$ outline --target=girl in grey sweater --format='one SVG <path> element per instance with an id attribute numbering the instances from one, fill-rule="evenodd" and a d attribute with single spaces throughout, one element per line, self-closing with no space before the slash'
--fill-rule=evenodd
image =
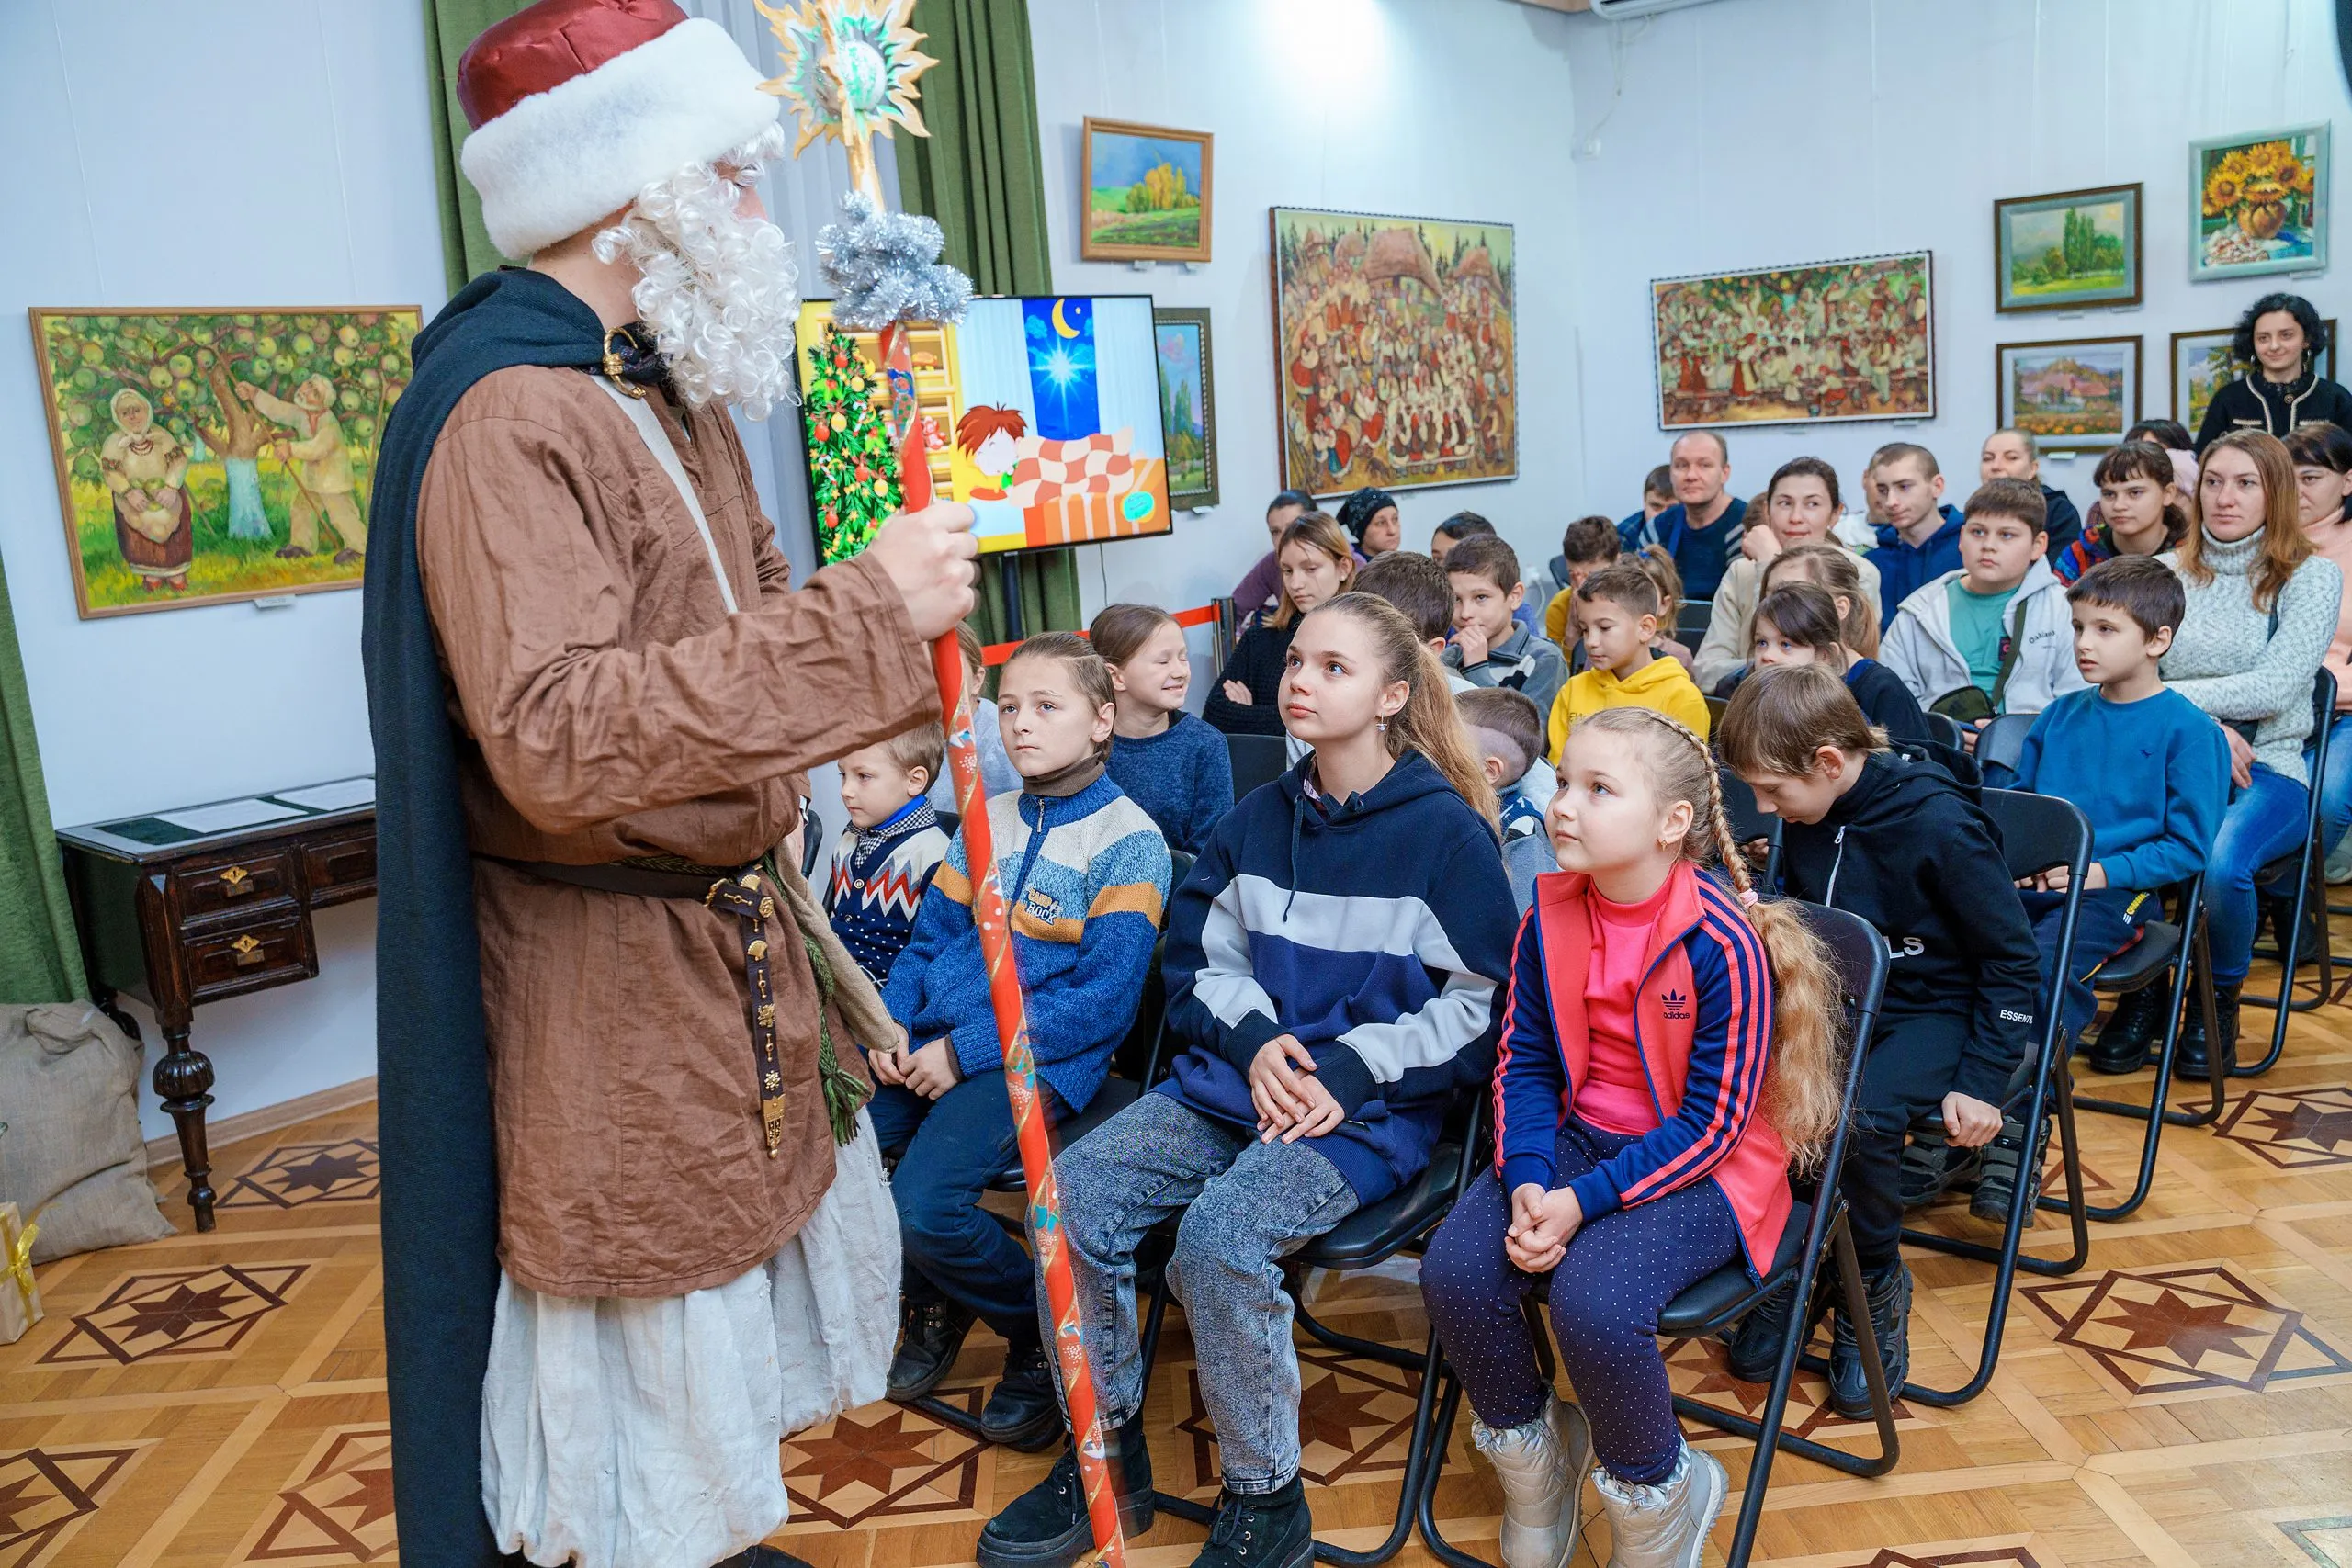
<path id="1" fill-rule="evenodd" d="M 2231 750 L 2233 791 L 2208 862 L 2205 887 L 2221 1045 L 2226 1060 L 2235 1045 L 2239 995 L 2248 970 L 2256 920 L 2255 877 L 2261 867 L 2294 849 L 2306 829 L 2310 783 L 2303 755 L 2312 722 L 2312 683 L 2336 625 L 2344 578 L 2333 561 L 2313 555 L 2298 522 L 2294 470 L 2284 444 L 2261 432 L 2233 432 L 2208 446 L 2199 474 L 2199 523 L 2164 560 L 2183 579 L 2188 607 L 2160 667 L 2165 682 L 2224 726 Z M 2203 1072 L 2202 1043 L 2184 1035 L 2182 1070 Z"/>

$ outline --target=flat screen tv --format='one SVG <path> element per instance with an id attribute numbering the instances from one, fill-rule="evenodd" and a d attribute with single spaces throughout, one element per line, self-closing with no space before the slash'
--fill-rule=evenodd
<path id="1" fill-rule="evenodd" d="M 1147 294 L 980 299 L 955 326 L 917 325 L 909 333 L 917 402 L 925 420 L 934 491 L 973 506 L 981 551 L 990 554 L 1165 534 L 1171 525 L 1152 299 Z M 887 444 L 887 392 L 877 368 L 876 334 L 834 330 L 829 301 L 811 300 L 802 306 L 797 342 L 814 519 L 827 561 L 855 554 L 896 502 L 896 466 Z"/>

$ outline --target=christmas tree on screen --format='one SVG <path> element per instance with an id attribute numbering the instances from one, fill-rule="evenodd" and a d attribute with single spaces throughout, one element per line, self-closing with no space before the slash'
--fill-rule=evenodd
<path id="1" fill-rule="evenodd" d="M 855 556 L 870 542 L 879 525 L 900 508 L 900 491 L 886 412 L 878 398 L 881 377 L 862 355 L 852 335 L 828 321 L 804 404 L 819 544 L 828 564 Z"/>

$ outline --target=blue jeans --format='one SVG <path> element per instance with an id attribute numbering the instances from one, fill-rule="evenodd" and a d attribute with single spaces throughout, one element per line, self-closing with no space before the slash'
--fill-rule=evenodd
<path id="1" fill-rule="evenodd" d="M 2338 712 L 2329 729 L 2330 752 L 2327 766 L 2321 779 L 2321 827 L 2317 852 L 2324 856 L 2332 853 L 2352 826 L 2352 713 Z M 2307 766 L 2312 753 L 2306 753 Z"/>
<path id="2" fill-rule="evenodd" d="M 1001 1071 L 964 1079 L 934 1101 L 897 1085 L 877 1085 L 870 1109 L 881 1152 L 899 1160 L 890 1183 L 901 1227 L 904 1292 L 913 1302 L 947 1301 L 979 1318 L 1017 1349 L 1035 1342 L 1038 1312 L 1035 1269 L 1027 1250 L 978 1204 L 990 1181 L 1014 1162 L 1018 1144 Z"/>
<path id="3" fill-rule="evenodd" d="M 1333 1164 L 1306 1142 L 1261 1144 L 1254 1130 L 1204 1117 L 1165 1094 L 1152 1091 L 1059 1155 L 1055 1167 L 1073 1281 L 1103 1425 L 1117 1426 L 1140 1412 L 1144 1389 L 1135 1291 L 1136 1246 L 1163 1217 L 1182 1214 L 1168 1279 L 1186 1310 L 1203 1398 L 1216 1431 L 1224 1485 L 1238 1495 L 1279 1491 L 1298 1472 L 1300 1373 L 1292 1335 L 1293 1305 L 1282 1284 L 1281 1258 L 1337 1224 L 1358 1206 L 1355 1192 Z"/>
<path id="4" fill-rule="evenodd" d="M 2257 918 L 2255 879 L 2261 867 L 2293 850 L 2304 833 L 2311 799 L 2307 786 L 2278 774 L 2266 764 L 2256 763 L 2249 785 L 2233 793 L 2208 861 L 2205 893 L 2214 982 L 2221 986 L 2242 985 L 2249 969 Z"/>

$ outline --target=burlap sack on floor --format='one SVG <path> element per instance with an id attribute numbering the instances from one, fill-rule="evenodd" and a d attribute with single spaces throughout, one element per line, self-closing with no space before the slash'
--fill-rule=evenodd
<path id="1" fill-rule="evenodd" d="M 31 1257 L 37 1263 L 106 1247 L 153 1240 L 175 1233 L 148 1179 L 136 1103 L 141 1053 L 109 1019 L 87 1003 L 0 1007 L 0 1119 L 9 1125 L 0 1143 L 0 1201 L 15 1201 L 27 1220 L 37 1217 L 40 1228 Z"/>

